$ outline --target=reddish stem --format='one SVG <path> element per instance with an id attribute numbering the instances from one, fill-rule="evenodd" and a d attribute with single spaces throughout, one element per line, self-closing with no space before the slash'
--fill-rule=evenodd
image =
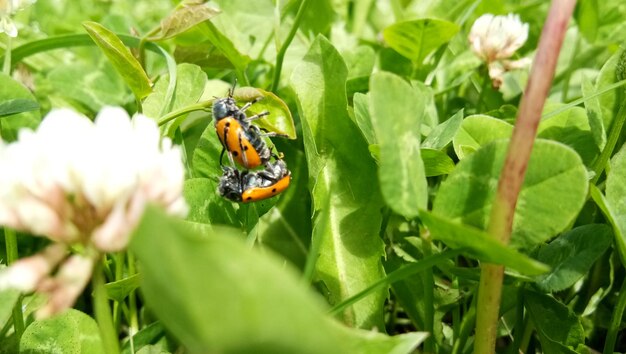
<path id="1" fill-rule="evenodd" d="M 537 51 L 526 88 L 520 103 L 520 108 L 509 146 L 492 208 L 488 230 L 490 235 L 504 244 L 509 244 L 516 204 L 524 179 L 545 101 L 548 95 L 554 75 L 559 54 L 565 35 L 568 23 L 575 5 L 576 0 L 553 0 L 540 39 Z M 477 307 L 477 315 L 474 354 L 494 353 L 504 267 L 499 265 L 482 264 Z"/>

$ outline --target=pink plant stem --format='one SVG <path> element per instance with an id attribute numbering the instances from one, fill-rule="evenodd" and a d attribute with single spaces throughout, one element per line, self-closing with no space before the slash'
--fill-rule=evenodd
<path id="1" fill-rule="evenodd" d="M 529 80 L 520 104 L 520 108 L 499 182 L 491 213 L 488 231 L 491 236 L 506 245 L 510 239 L 515 208 L 525 175 L 545 101 L 552 83 L 560 50 L 566 33 L 568 23 L 575 5 L 576 0 L 553 0 L 541 35 L 536 55 L 532 67 Z M 482 264 L 478 296 L 474 354 L 495 353 L 495 345 L 504 270 L 503 266 L 491 264 Z"/>

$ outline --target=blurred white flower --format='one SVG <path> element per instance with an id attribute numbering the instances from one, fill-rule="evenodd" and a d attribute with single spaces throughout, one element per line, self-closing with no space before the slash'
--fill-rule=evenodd
<path id="1" fill-rule="evenodd" d="M 495 16 L 491 14 L 485 14 L 478 18 L 474 23 L 470 31 L 469 38 L 471 47 L 475 54 L 485 61 L 490 62 L 500 59 L 506 59 L 512 56 L 516 50 L 520 48 L 526 41 L 528 37 L 528 24 L 522 23 L 518 15 L 510 14 L 503 16 Z"/>
<path id="2" fill-rule="evenodd" d="M 107 107 L 100 112 L 94 122 L 70 109 L 53 110 L 45 118 L 36 131 L 21 130 L 16 142 L 8 144 L 0 143 L 0 224 L 31 233 L 45 236 L 56 242 L 42 253 L 19 261 L 0 273 L 0 288 L 13 287 L 26 292 L 36 290 L 48 293 L 51 303 L 41 311 L 44 316 L 71 306 L 89 279 L 95 259 L 102 253 L 123 250 L 128 243 L 131 232 L 141 216 L 147 203 L 158 205 L 175 215 L 185 215 L 186 207 L 182 194 L 184 175 L 180 149 L 167 138 L 162 138 L 154 120 L 138 114 L 132 120 L 122 108 Z M 80 255 L 74 255 L 63 261 L 69 253 L 69 247 L 79 245 L 72 248 L 84 250 Z M 58 265 L 59 269 L 54 277 L 51 273 Z"/>
<path id="3" fill-rule="evenodd" d="M 36 0 L 0 0 L 0 33 L 5 33 L 11 37 L 16 37 L 18 32 L 17 27 L 10 17 L 18 11 L 36 2 Z"/>
<path id="4" fill-rule="evenodd" d="M 505 16 L 497 16 L 490 14 L 485 14 L 478 18 L 474 23 L 471 29 L 468 37 L 472 51 L 486 63 L 494 87 L 498 88 L 502 82 L 504 73 L 514 69 L 522 69 L 528 67 L 530 60 L 526 58 L 515 61 L 508 60 L 527 40 L 529 27 L 527 23 L 522 23 L 518 15 L 513 14 L 509 14 Z"/>

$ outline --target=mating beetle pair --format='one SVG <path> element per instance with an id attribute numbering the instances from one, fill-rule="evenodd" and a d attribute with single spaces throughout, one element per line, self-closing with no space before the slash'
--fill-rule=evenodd
<path id="1" fill-rule="evenodd" d="M 218 137 L 223 147 L 220 157 L 223 173 L 218 184 L 218 193 L 223 197 L 232 201 L 245 203 L 261 200 L 275 196 L 288 188 L 292 174 L 278 155 L 274 154 L 264 141 L 262 137 L 274 137 L 283 135 L 271 132 L 263 133 L 259 127 L 250 123 L 255 120 L 267 116 L 270 112 L 263 112 L 253 116 L 247 117 L 245 111 L 260 99 L 256 99 L 247 103 L 243 107 L 238 107 L 233 97 L 234 87 L 228 91 L 228 97 L 217 99 L 213 104 L 212 108 L 215 127 Z M 230 162 L 233 167 L 222 165 L 223 156 L 226 151 Z M 235 163 L 245 167 L 245 171 L 238 171 Z M 263 165 L 264 170 L 254 171 L 248 171 Z M 272 156 L 276 161 L 271 162 Z"/>

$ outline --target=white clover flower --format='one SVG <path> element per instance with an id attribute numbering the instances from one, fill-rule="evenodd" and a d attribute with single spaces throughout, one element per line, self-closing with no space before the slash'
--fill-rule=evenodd
<path id="1" fill-rule="evenodd" d="M 474 23 L 470 31 L 469 39 L 473 52 L 482 59 L 488 63 L 500 59 L 506 59 L 512 56 L 516 50 L 520 48 L 526 41 L 528 37 L 528 23 L 522 23 L 518 15 L 513 14 L 509 14 L 505 16 L 495 16 L 491 14 L 485 14 L 478 18 Z"/>
<path id="2" fill-rule="evenodd" d="M 123 250 L 128 243 L 130 234 L 141 216 L 147 203 L 158 205 L 175 215 L 185 215 L 186 207 L 182 194 L 184 175 L 180 149 L 167 138 L 162 138 L 154 120 L 138 114 L 132 120 L 122 108 L 107 107 L 100 112 L 94 122 L 70 109 L 53 110 L 45 118 L 36 131 L 21 130 L 15 143 L 0 144 L 0 224 L 46 237 L 56 242 L 42 253 L 19 261 L 0 273 L 0 288 L 13 287 L 26 292 L 35 290 L 47 293 L 51 302 L 40 311 L 43 316 L 55 313 L 72 305 L 91 275 L 93 263 L 101 253 Z M 77 249 L 87 250 L 83 254 L 71 256 L 64 261 L 72 245 L 81 245 Z M 58 265 L 59 270 L 53 277 L 51 273 Z"/>
<path id="3" fill-rule="evenodd" d="M 5 33 L 11 37 L 16 37 L 18 32 L 17 27 L 10 17 L 18 11 L 36 2 L 36 0 L 0 0 L 0 33 Z"/>
<path id="4" fill-rule="evenodd" d="M 526 41 L 528 37 L 528 23 L 522 23 L 518 15 L 513 14 L 509 14 L 505 16 L 495 16 L 491 14 L 485 14 L 478 18 L 474 23 L 471 29 L 468 37 L 472 51 L 486 63 L 491 80 L 494 88 L 499 88 L 504 79 L 504 74 L 510 70 L 523 69 L 530 65 L 530 59 L 524 58 L 514 61 L 508 60 Z"/>

